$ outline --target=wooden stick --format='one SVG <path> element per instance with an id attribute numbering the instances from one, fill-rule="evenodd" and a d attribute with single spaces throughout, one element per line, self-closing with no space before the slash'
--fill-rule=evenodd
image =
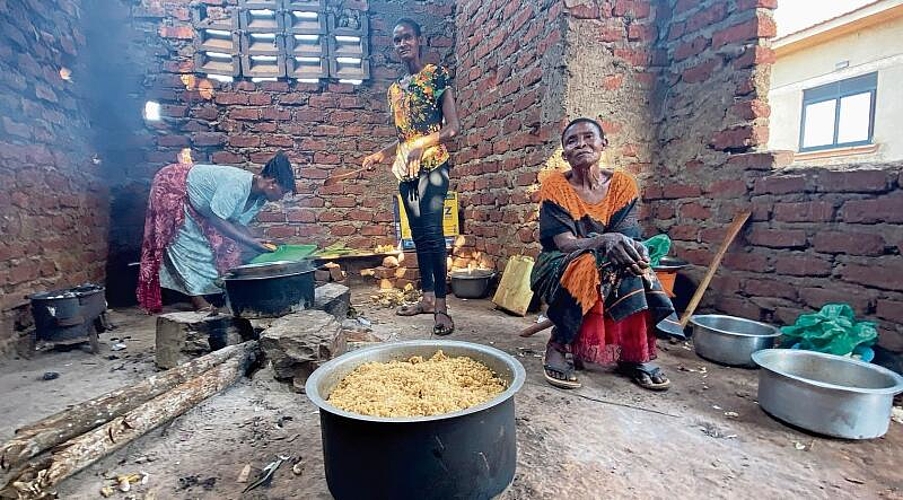
<path id="1" fill-rule="evenodd" d="M 548 319 L 546 319 L 541 322 L 530 326 L 522 330 L 519 334 L 520 337 L 529 337 L 535 334 L 545 330 L 553 326 L 552 322 Z"/>
<path id="2" fill-rule="evenodd" d="M 22 464 L 43 452 L 97 427 L 182 384 L 220 364 L 227 360 L 240 355 L 244 356 L 252 347 L 246 343 L 227 347 L 210 353 L 185 364 L 152 376 L 140 383 L 110 392 L 106 394 L 68 409 L 16 430 L 14 437 L 0 448 L 0 467 L 5 470 Z"/>
<path id="3" fill-rule="evenodd" d="M 681 327 L 685 328 L 702 299 L 702 298 L 719 267 L 721 262 L 729 247 L 751 215 L 751 212 L 742 212 L 737 214 L 727 232 L 720 248 L 709 267 L 707 272 L 692 298 L 680 321 Z"/>
<path id="4" fill-rule="evenodd" d="M 87 433 L 65 443 L 45 458 L 31 462 L 18 471 L 0 493 L 0 498 L 7 498 L 16 494 L 20 500 L 47 498 L 48 493 L 63 480 L 81 471 L 105 456 L 118 450 L 153 429 L 181 415 L 201 402 L 228 387 L 244 375 L 255 357 L 257 341 L 249 341 L 239 354 L 204 373 L 143 404 L 123 415 Z"/>
<path id="5" fill-rule="evenodd" d="M 331 186 L 337 184 L 339 181 L 358 176 L 364 171 L 366 170 L 366 167 L 361 167 L 355 170 L 344 174 L 340 174 L 327 178 L 324 182 L 324 186 Z"/>

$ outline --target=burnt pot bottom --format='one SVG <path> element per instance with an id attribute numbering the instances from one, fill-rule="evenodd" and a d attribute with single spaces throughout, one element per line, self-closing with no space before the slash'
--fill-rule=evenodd
<path id="1" fill-rule="evenodd" d="M 420 422 L 376 422 L 352 419 L 320 410 L 326 479 L 331 493 L 338 500 L 424 500 L 435 499 L 488 500 L 502 493 L 513 481 L 516 465 L 515 400 L 511 399 L 481 411 L 453 418 Z"/>

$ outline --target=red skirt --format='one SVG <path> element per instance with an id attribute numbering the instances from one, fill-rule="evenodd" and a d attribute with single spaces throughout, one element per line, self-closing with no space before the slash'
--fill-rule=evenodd
<path id="1" fill-rule="evenodd" d="M 577 337 L 571 347 L 572 354 L 583 362 L 598 364 L 612 364 L 622 362 L 644 363 L 656 358 L 656 338 L 649 311 L 645 310 L 634 314 L 618 322 L 603 314 L 603 304 L 599 300 L 594 307 L 585 315 Z"/>

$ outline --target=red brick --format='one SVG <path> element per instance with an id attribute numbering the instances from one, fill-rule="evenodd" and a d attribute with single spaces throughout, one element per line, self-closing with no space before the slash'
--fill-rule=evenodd
<path id="1" fill-rule="evenodd" d="M 726 2 L 716 2 L 707 4 L 705 8 L 693 14 L 686 22 L 685 33 L 695 33 L 710 27 L 722 21 L 727 17 L 728 11 Z"/>
<path id="2" fill-rule="evenodd" d="M 755 18 L 743 22 L 715 32 L 713 36 L 713 48 L 718 49 L 730 43 L 744 42 L 761 38 L 773 38 L 776 34 L 776 26 L 774 21 L 769 15 L 757 14 Z"/>
<path id="3" fill-rule="evenodd" d="M 241 156 L 231 152 L 225 151 L 217 151 L 212 154 L 212 160 L 214 164 L 235 165 L 241 164 L 245 162 L 245 158 Z"/>
<path id="4" fill-rule="evenodd" d="M 867 200 L 855 200 L 847 201 L 843 206 L 841 210 L 841 217 L 845 222 L 868 223 L 886 222 L 887 223 L 903 223 L 903 192 Z"/>
<path id="5" fill-rule="evenodd" d="M 758 321 L 761 320 L 761 308 L 745 298 L 719 297 L 716 306 L 718 310 L 726 314 Z"/>
<path id="6" fill-rule="evenodd" d="M 759 8 L 770 9 L 776 9 L 778 6 L 778 0 L 737 0 L 737 11 L 743 11 L 750 10 Z"/>
<path id="7" fill-rule="evenodd" d="M 880 170 L 856 170 L 852 171 L 838 172 L 827 171 L 819 174 L 817 180 L 817 186 L 819 191 L 828 192 L 861 192 L 865 193 L 876 192 L 883 192 L 887 190 L 890 183 L 889 172 Z"/>
<path id="8" fill-rule="evenodd" d="M 771 177 L 766 177 L 758 179 L 755 183 L 754 194 L 779 194 L 802 193 L 807 191 L 807 178 L 804 176 L 775 176 Z"/>
<path id="9" fill-rule="evenodd" d="M 668 236 L 673 240 L 691 241 L 693 242 L 697 241 L 699 232 L 699 227 L 694 225 L 677 225 L 670 228 L 667 232 Z"/>
<path id="10" fill-rule="evenodd" d="M 742 253 L 727 253 L 724 258 L 723 265 L 727 268 L 742 271 L 746 271 L 758 273 L 763 273 L 767 272 L 769 268 L 767 255 L 759 253 L 744 252 Z"/>
<path id="11" fill-rule="evenodd" d="M 164 38 L 190 40 L 194 38 L 194 29 L 190 26 L 163 26 L 159 28 L 159 35 Z"/>
<path id="12" fill-rule="evenodd" d="M 353 235 L 357 233 L 357 229 L 355 227 L 348 225 L 343 225 L 339 226 L 333 226 L 329 228 L 329 232 L 334 236 L 339 237 L 344 237 Z"/>
<path id="13" fill-rule="evenodd" d="M 229 117 L 235 120 L 256 121 L 260 118 L 260 114 L 258 108 L 231 108 L 229 111 Z"/>
<path id="14" fill-rule="evenodd" d="M 801 288 L 799 292 L 800 299 L 810 308 L 817 310 L 830 303 L 848 303 L 853 307 L 857 314 L 866 314 L 871 307 L 873 299 L 868 292 L 862 289 L 841 287 L 835 282 L 828 282 L 828 288 L 819 288 L 815 287 Z"/>
<path id="15" fill-rule="evenodd" d="M 262 136 L 264 145 L 269 146 L 282 147 L 286 148 L 290 148 L 294 146 L 294 141 L 293 137 L 289 135 L 279 134 L 266 134 Z"/>
<path id="16" fill-rule="evenodd" d="M 317 221 L 316 215 L 313 211 L 309 210 L 301 209 L 295 209 L 286 211 L 285 215 L 288 222 L 309 223 L 313 223 Z"/>
<path id="17" fill-rule="evenodd" d="M 898 324 L 903 324 L 903 302 L 899 301 L 885 300 L 877 300 L 877 308 L 876 313 L 878 317 L 894 322 Z"/>
<path id="18" fill-rule="evenodd" d="M 611 75 L 603 77 L 602 82 L 602 86 L 607 90 L 611 91 L 619 89 L 622 85 L 623 81 L 623 75 L 618 74 L 616 75 Z"/>
<path id="19" fill-rule="evenodd" d="M 304 179 L 326 179 L 328 176 L 328 171 L 320 168 L 312 167 L 303 167 L 298 169 L 297 170 L 299 176 Z"/>
<path id="20" fill-rule="evenodd" d="M 837 231 L 823 231 L 816 234 L 813 242 L 815 251 L 825 253 L 876 256 L 884 254 L 886 243 L 883 237 L 877 234 L 873 234 L 857 232 Z"/>
<path id="21" fill-rule="evenodd" d="M 748 294 L 754 296 L 774 298 L 782 298 L 790 300 L 797 300 L 797 287 L 783 281 L 779 281 L 767 279 L 751 279 L 744 282 L 744 291 Z"/>
<path id="22" fill-rule="evenodd" d="M 295 227 L 291 226 L 277 226 L 265 228 L 264 233 L 266 237 L 275 239 L 279 239 L 288 238 L 296 236 L 297 232 Z"/>
<path id="23" fill-rule="evenodd" d="M 903 272 L 903 261 L 897 256 L 889 257 L 873 258 L 866 264 L 859 264 L 853 263 L 844 265 L 839 273 L 844 281 L 882 289 L 897 291 L 903 291 L 903 282 L 900 278 Z"/>
<path id="24" fill-rule="evenodd" d="M 815 202 L 785 203 L 776 203 L 774 206 L 774 219 L 783 222 L 829 222 L 833 220 L 834 214 L 834 208 L 832 203 L 823 201 Z"/>
<path id="25" fill-rule="evenodd" d="M 699 186 L 693 185 L 678 184 L 674 183 L 670 183 L 663 186 L 661 195 L 662 199 L 670 199 L 693 198 L 700 196 L 703 193 Z"/>
<path id="26" fill-rule="evenodd" d="M 708 188 L 707 192 L 715 198 L 734 198 L 746 195 L 748 191 L 748 188 L 746 182 L 742 180 L 722 180 L 714 183 Z"/>
<path id="27" fill-rule="evenodd" d="M 651 61 L 651 54 L 649 50 L 643 49 L 615 49 L 614 52 L 615 57 L 631 64 L 631 65 L 641 67 L 650 65 Z"/>
<path id="28" fill-rule="evenodd" d="M 710 144 L 715 149 L 721 151 L 727 151 L 746 150 L 756 146 L 766 144 L 768 140 L 768 128 L 765 126 L 757 126 L 746 125 L 724 130 L 714 135 Z"/>
<path id="29" fill-rule="evenodd" d="M 281 121 L 287 121 L 291 120 L 291 112 L 287 110 L 281 108 L 273 107 L 261 107 L 260 117 L 262 120 Z"/>
<path id="30" fill-rule="evenodd" d="M 745 120 L 755 120 L 759 118 L 770 118 L 771 112 L 769 105 L 757 99 L 753 100 L 736 102 L 731 108 L 733 114 Z"/>
<path id="31" fill-rule="evenodd" d="M 271 210 L 260 211 L 257 217 L 258 221 L 266 223 L 271 222 L 286 222 L 286 214 L 280 211 Z"/>
<path id="32" fill-rule="evenodd" d="M 687 217 L 691 219 L 695 219 L 706 220 L 712 216 L 712 211 L 705 207 L 694 201 L 690 203 L 686 203 L 680 207 L 680 217 Z"/>
<path id="33" fill-rule="evenodd" d="M 637 41 L 650 42 L 655 40 L 657 36 L 657 29 L 653 26 L 636 24 L 634 23 L 629 25 L 627 30 L 628 40 L 633 41 Z"/>
<path id="34" fill-rule="evenodd" d="M 806 254 L 780 254 L 775 260 L 775 271 L 779 274 L 795 276 L 816 277 L 823 277 L 830 276 L 833 266 L 830 261 L 822 258 Z"/>
<path id="35" fill-rule="evenodd" d="M 753 227 L 748 236 L 747 240 L 754 245 L 775 248 L 784 248 L 805 247 L 807 244 L 807 236 L 805 231 L 799 230 L 791 230 L 769 229 L 762 227 Z"/>
<path id="36" fill-rule="evenodd" d="M 612 14 L 615 17 L 623 17 L 629 14 L 638 19 L 648 18 L 650 16 L 651 12 L 650 2 L 641 0 L 615 0 L 613 7 Z"/>
<path id="37" fill-rule="evenodd" d="M 332 200 L 332 206 L 338 208 L 352 208 L 357 206 L 358 202 L 356 198 L 352 197 L 338 197 L 333 199 Z"/>
<path id="38" fill-rule="evenodd" d="M 675 61 L 679 62 L 702 53 L 709 47 L 710 40 L 708 38 L 701 36 L 697 36 L 696 38 L 678 45 L 674 52 L 673 57 Z"/>
<path id="39" fill-rule="evenodd" d="M 192 141 L 195 146 L 202 146 L 200 147 L 222 145 L 226 143 L 227 139 L 227 134 L 220 132 L 200 132 L 192 135 Z"/>
<path id="40" fill-rule="evenodd" d="M 718 60 L 710 59 L 706 61 L 688 69 L 682 73 L 681 77 L 684 82 L 692 84 L 707 81 L 711 76 L 713 72 L 718 65 Z"/>
<path id="41" fill-rule="evenodd" d="M 774 64 L 777 58 L 775 53 L 772 49 L 756 45 L 747 47 L 744 53 L 734 61 L 734 69 L 745 69 L 760 66 L 768 66 Z"/>
<path id="42" fill-rule="evenodd" d="M 771 170 L 775 168 L 788 166 L 792 163 L 794 154 L 790 151 L 775 151 L 773 152 L 732 154 L 728 161 L 728 165 L 750 170 Z"/>
<path id="43" fill-rule="evenodd" d="M 272 104 L 272 97 L 267 94 L 258 93 L 254 94 L 250 94 L 248 97 L 248 104 L 260 106 Z"/>
<path id="44" fill-rule="evenodd" d="M 260 140 L 259 136 L 255 135 L 233 135 L 229 137 L 229 145 L 235 147 L 241 148 L 258 147 L 260 146 Z"/>
<path id="45" fill-rule="evenodd" d="M 186 147 L 190 144 L 187 136 L 181 135 L 164 135 L 158 137 L 156 142 L 158 146 L 165 147 Z"/>
<path id="46" fill-rule="evenodd" d="M 325 211 L 318 214 L 317 219 L 319 222 L 328 223 L 336 222 L 345 220 L 344 214 L 338 211 L 328 210 L 330 211 Z"/>
<path id="47" fill-rule="evenodd" d="M 568 13 L 573 17 L 579 19 L 599 19 L 600 14 L 598 6 L 594 4 L 579 4 L 568 8 Z"/>

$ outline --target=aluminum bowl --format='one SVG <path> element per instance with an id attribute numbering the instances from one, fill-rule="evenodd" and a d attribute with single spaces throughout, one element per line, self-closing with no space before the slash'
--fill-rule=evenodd
<path id="1" fill-rule="evenodd" d="M 344 354 L 318 368 L 307 381 L 305 387 L 308 398 L 319 408 L 326 478 L 331 493 L 337 500 L 401 499 L 495 498 L 513 482 L 517 460 L 516 447 L 514 397 L 525 381 L 525 369 L 515 358 L 499 350 L 483 345 L 456 341 L 432 340 L 385 344 Z M 467 356 L 486 365 L 508 383 L 508 389 L 490 401 L 457 412 L 429 417 L 391 418 L 366 416 L 341 410 L 325 400 L 342 379 L 363 363 L 407 359 L 414 356 L 430 357 L 440 349 L 450 357 Z"/>
<path id="2" fill-rule="evenodd" d="M 792 425 L 818 434 L 849 439 L 872 439 L 883 435 L 888 431 L 894 395 L 903 392 L 903 377 L 882 367 L 846 357 L 803 350 L 769 349 L 752 354 L 753 359 L 762 369 L 759 374 L 758 401 L 762 409 L 775 418 Z"/>
<path id="3" fill-rule="evenodd" d="M 693 333 L 693 340 L 695 352 L 701 357 L 714 362 L 730 366 L 747 367 L 754 368 L 756 365 L 750 357 L 755 352 L 773 347 L 776 340 L 781 334 L 779 329 L 770 325 L 737 317 L 722 315 L 693 315 L 689 322 L 694 326 Z"/>

